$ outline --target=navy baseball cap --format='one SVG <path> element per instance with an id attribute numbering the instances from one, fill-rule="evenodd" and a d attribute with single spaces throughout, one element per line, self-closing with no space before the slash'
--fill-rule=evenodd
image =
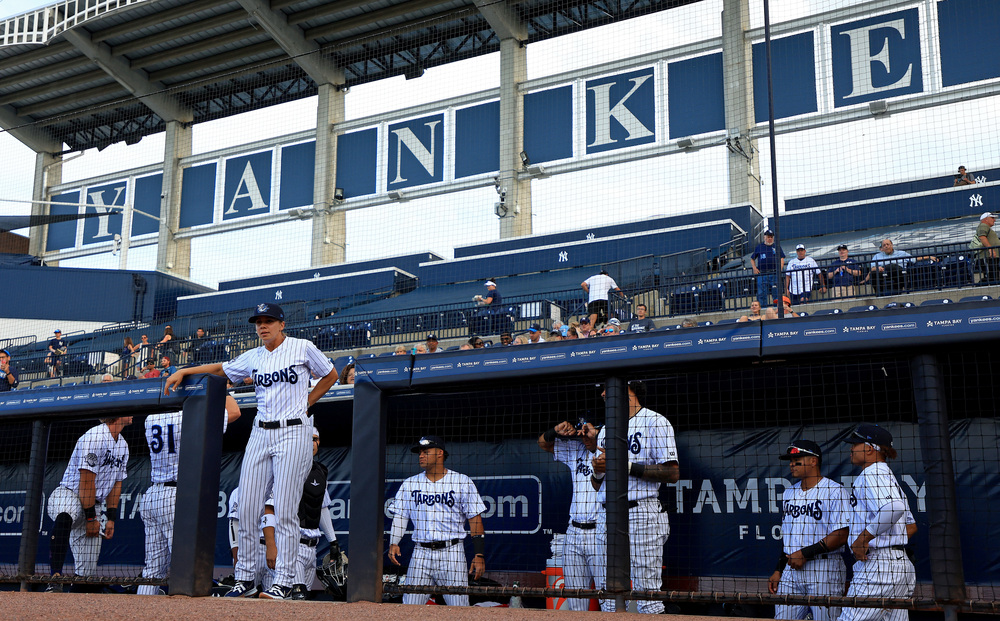
<path id="1" fill-rule="evenodd" d="M 438 436 L 423 436 L 416 444 L 411 447 L 411 452 L 418 453 L 426 449 L 433 448 L 437 448 L 441 449 L 446 457 L 449 455 L 445 447 L 444 441 Z"/>
<path id="2" fill-rule="evenodd" d="M 256 306 L 254 314 L 248 319 L 249 323 L 254 323 L 258 317 L 270 317 L 280 321 L 284 321 L 284 314 L 282 308 L 276 304 L 262 303 Z"/>
<path id="3" fill-rule="evenodd" d="M 580 318 L 579 323 L 582 324 L 589 324 L 590 322 L 589 316 L 584 316 Z"/>
<path id="4" fill-rule="evenodd" d="M 431 333 L 427 335 L 426 340 L 427 341 L 433 341 L 437 342 L 438 338 L 436 334 L 432 333 Z"/>
<path id="5" fill-rule="evenodd" d="M 537 323 L 533 323 L 529 328 L 529 332 L 538 332 L 541 330 L 541 326 Z"/>
<path id="6" fill-rule="evenodd" d="M 845 244 L 841 244 L 837 246 L 837 250 L 843 249 L 847 250 L 848 248 L 849 247 Z"/>
<path id="7" fill-rule="evenodd" d="M 765 236 L 774 236 L 774 232 L 769 229 L 767 230 L 765 230 L 763 234 Z"/>
<path id="8" fill-rule="evenodd" d="M 809 456 L 822 457 L 822 451 L 819 445 L 813 441 L 805 440 L 794 441 L 788 446 L 784 455 L 779 456 L 779 460 L 790 460 L 797 457 L 804 456 Z"/>
<path id="9" fill-rule="evenodd" d="M 891 433 L 887 430 L 875 424 L 861 423 L 845 441 L 850 444 L 865 443 L 873 444 L 881 448 L 891 448 L 893 445 L 893 439 Z"/>

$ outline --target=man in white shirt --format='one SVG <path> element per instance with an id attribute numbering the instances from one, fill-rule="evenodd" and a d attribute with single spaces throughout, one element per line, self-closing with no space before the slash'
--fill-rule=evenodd
<path id="1" fill-rule="evenodd" d="M 529 327 L 528 334 L 528 344 L 534 344 L 543 343 L 547 341 L 542 337 L 541 327 L 539 323 L 534 323 Z"/>
<path id="2" fill-rule="evenodd" d="M 819 276 L 822 294 L 826 292 L 826 286 L 825 275 L 813 258 L 806 256 L 806 247 L 799 243 L 796 247 L 796 257 L 788 261 L 785 269 L 786 273 L 785 286 L 786 293 L 791 297 L 792 304 L 799 304 L 809 302 L 814 274 Z"/>
<path id="3" fill-rule="evenodd" d="M 587 308 L 592 326 L 596 327 L 599 321 L 603 323 L 608 319 L 608 295 L 610 291 L 620 292 L 618 285 L 608 274 L 607 270 L 602 268 L 599 274 L 592 276 L 581 283 L 581 287 L 588 295 L 588 304 Z"/>

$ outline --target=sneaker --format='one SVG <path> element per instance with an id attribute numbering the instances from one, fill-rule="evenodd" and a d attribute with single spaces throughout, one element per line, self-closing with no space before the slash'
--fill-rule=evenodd
<path id="1" fill-rule="evenodd" d="M 48 583 L 44 591 L 46 593 L 62 593 L 64 590 L 64 585 L 60 583 Z"/>
<path id="2" fill-rule="evenodd" d="M 295 600 L 303 600 L 307 599 L 306 585 L 302 584 L 296 584 L 292 587 L 289 599 Z"/>
<path id="3" fill-rule="evenodd" d="M 236 580 L 234 586 L 222 597 L 252 597 L 258 594 L 258 590 L 253 580 L 244 581 Z"/>
<path id="4" fill-rule="evenodd" d="M 285 600 L 290 599 L 290 587 L 286 587 L 281 585 L 276 584 L 258 595 L 259 598 L 281 600 Z"/>

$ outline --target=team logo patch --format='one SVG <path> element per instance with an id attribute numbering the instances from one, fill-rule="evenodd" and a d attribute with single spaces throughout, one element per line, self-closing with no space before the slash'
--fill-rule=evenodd
<path id="1" fill-rule="evenodd" d="M 92 467 L 96 467 L 98 463 L 98 456 L 94 453 L 88 453 L 84 459 L 88 466 Z"/>
<path id="2" fill-rule="evenodd" d="M 263 303 L 257 306 L 257 311 L 262 313 L 268 310 L 268 305 Z"/>

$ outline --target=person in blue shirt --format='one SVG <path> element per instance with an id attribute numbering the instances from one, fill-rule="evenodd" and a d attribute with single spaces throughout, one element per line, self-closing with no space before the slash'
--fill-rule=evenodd
<path id="1" fill-rule="evenodd" d="M 11 363 L 10 354 L 7 349 L 0 349 L 0 392 L 4 392 L 12 390 L 18 386 L 18 379 Z"/>
<path id="2" fill-rule="evenodd" d="M 936 262 L 937 258 L 931 255 L 914 257 L 904 250 L 894 249 L 893 242 L 887 238 L 880 243 L 880 252 L 874 255 L 871 264 L 872 283 L 878 294 L 894 293 L 904 290 L 904 269 L 907 264 L 911 264 L 917 261 L 925 261 Z"/>
<path id="3" fill-rule="evenodd" d="M 849 257 L 849 251 L 846 244 L 841 244 L 837 247 L 839 258 L 833 261 L 828 271 L 828 277 L 832 290 L 832 298 L 855 297 L 855 290 L 856 277 L 861 276 L 863 272 L 861 267 L 854 259 Z"/>
<path id="4" fill-rule="evenodd" d="M 49 340 L 48 349 L 49 352 L 46 358 L 46 365 L 47 363 L 50 378 L 54 378 L 58 375 L 62 375 L 62 367 L 61 356 L 65 354 L 67 350 L 67 345 L 62 336 L 61 330 L 55 329 L 53 338 Z"/>
<path id="5" fill-rule="evenodd" d="M 766 230 L 763 235 L 764 241 L 758 244 L 750 257 L 754 273 L 757 277 L 757 298 L 763 308 L 768 306 L 771 300 L 778 296 L 778 283 L 775 271 L 780 260 L 780 268 L 783 273 L 785 266 L 785 255 L 780 247 L 774 246 L 774 233 L 770 230 Z"/>
<path id="6" fill-rule="evenodd" d="M 167 356 L 161 356 L 161 366 L 160 377 L 168 377 L 177 371 L 176 367 L 172 364 L 170 358 Z"/>

